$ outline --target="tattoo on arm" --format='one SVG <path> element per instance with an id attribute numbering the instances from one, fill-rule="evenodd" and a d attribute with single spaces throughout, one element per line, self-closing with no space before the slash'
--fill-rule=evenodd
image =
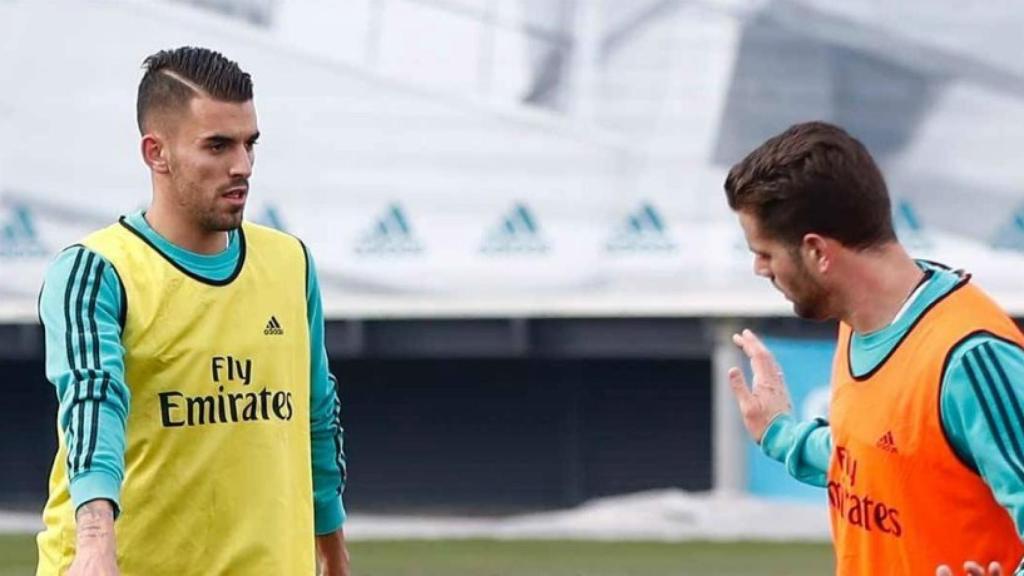
<path id="1" fill-rule="evenodd" d="M 79 542 L 104 539 L 112 535 L 113 531 L 114 514 L 112 504 L 106 500 L 95 500 L 82 505 L 76 513 L 77 529 L 77 534 Z"/>

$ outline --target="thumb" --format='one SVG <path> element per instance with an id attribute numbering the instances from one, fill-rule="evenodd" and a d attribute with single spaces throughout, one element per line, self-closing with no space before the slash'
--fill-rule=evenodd
<path id="1" fill-rule="evenodd" d="M 738 368 L 734 367 L 729 369 L 728 374 L 729 384 L 734 394 L 741 404 L 746 402 L 751 398 L 751 393 L 746 381 L 743 371 Z"/>
<path id="2" fill-rule="evenodd" d="M 936 576 L 954 576 L 952 570 L 946 565 L 942 565 L 937 568 L 936 572 Z"/>

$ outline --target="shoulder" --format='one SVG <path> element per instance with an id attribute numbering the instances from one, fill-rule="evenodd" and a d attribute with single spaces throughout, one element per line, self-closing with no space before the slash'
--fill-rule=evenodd
<path id="1" fill-rule="evenodd" d="M 116 222 L 95 231 L 89 234 L 82 239 L 78 244 L 97 250 L 102 251 L 103 246 L 113 242 L 123 241 L 123 239 L 139 235 L 136 231 L 125 223 L 126 219 L 123 217 Z"/>
<path id="2" fill-rule="evenodd" d="M 988 332 L 979 332 L 963 339 L 948 355 L 943 380 L 943 394 L 947 399 L 965 395 L 972 396 L 981 396 L 983 391 L 995 386 L 1001 389 L 1005 386 L 1013 388 L 1024 382 L 1024 349 L 1018 341 L 1011 340 Z"/>
<path id="3" fill-rule="evenodd" d="M 947 368 L 961 366 L 966 359 L 988 357 L 993 358 L 1019 360 L 1024 361 L 1024 347 L 1020 342 L 992 332 L 982 330 L 967 335 L 952 347 L 947 358 Z"/>
<path id="4" fill-rule="evenodd" d="M 101 274 L 103 269 L 111 267 L 108 259 L 95 250 L 83 244 L 74 244 L 67 247 L 55 256 L 47 269 L 44 279 L 44 287 L 55 285 L 64 285 L 75 278 L 79 278 L 90 273 L 95 274 L 98 269 Z"/>
<path id="5" fill-rule="evenodd" d="M 315 281 L 316 274 L 310 253 L 305 244 L 296 236 L 281 230 L 245 221 L 241 229 L 243 241 L 242 246 L 243 253 L 257 253 L 270 258 L 296 266 L 298 272 L 303 274 L 307 291 Z"/>
<path id="6" fill-rule="evenodd" d="M 297 246 L 301 248 L 305 251 L 305 246 L 301 239 L 294 235 L 274 228 L 246 221 L 243 224 L 241 229 L 247 242 L 257 241 L 257 242 L 274 244 L 282 246 Z"/>
<path id="7" fill-rule="evenodd" d="M 110 302 L 115 308 L 123 304 L 123 292 L 120 287 L 120 279 L 116 271 L 107 258 L 86 246 L 76 243 L 66 248 L 56 255 L 46 271 L 39 297 L 39 312 L 41 321 L 52 312 L 80 306 L 83 301 Z"/>

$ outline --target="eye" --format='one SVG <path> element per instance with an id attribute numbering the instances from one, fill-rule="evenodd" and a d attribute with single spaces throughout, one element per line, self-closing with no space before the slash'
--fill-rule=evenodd
<path id="1" fill-rule="evenodd" d="M 214 142 L 208 145 L 208 149 L 213 152 L 216 153 L 222 152 L 226 147 L 225 143 L 221 142 Z"/>

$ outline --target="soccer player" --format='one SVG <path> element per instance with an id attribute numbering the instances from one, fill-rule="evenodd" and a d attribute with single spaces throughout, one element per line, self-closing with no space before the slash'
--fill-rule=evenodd
<path id="1" fill-rule="evenodd" d="M 292 236 L 243 221 L 258 132 L 250 76 L 221 54 L 202 48 L 184 47 L 149 55 L 138 91 L 137 111 L 142 156 L 152 175 L 152 200 L 147 210 L 132 213 L 61 252 L 46 274 L 39 311 L 46 338 L 46 373 L 57 390 L 59 448 L 52 470 L 43 531 L 38 538 L 38 574 L 154 576 L 232 574 L 279 576 L 315 573 L 318 560 L 324 575 L 348 574 L 342 499 L 345 469 L 336 384 L 328 370 L 321 303 L 313 261 L 303 244 Z"/>
<path id="2" fill-rule="evenodd" d="M 784 464 L 789 474 L 806 483 L 827 488 L 838 575 L 899 574 L 903 575 L 952 574 L 954 569 L 980 575 L 1022 570 L 1024 513 L 1024 336 L 1011 319 L 963 272 L 909 257 L 893 233 L 888 192 L 882 176 L 865 147 L 837 126 L 816 122 L 796 125 L 764 143 L 731 169 L 724 185 L 729 205 L 737 214 L 754 259 L 754 273 L 769 280 L 791 302 L 798 316 L 814 320 L 837 319 L 840 327 L 831 383 L 830 420 L 795 421 L 780 368 L 758 337 L 747 329 L 732 338 L 752 362 L 753 388 L 748 388 L 742 371 L 733 367 L 728 374 L 747 430 L 766 455 Z"/>

